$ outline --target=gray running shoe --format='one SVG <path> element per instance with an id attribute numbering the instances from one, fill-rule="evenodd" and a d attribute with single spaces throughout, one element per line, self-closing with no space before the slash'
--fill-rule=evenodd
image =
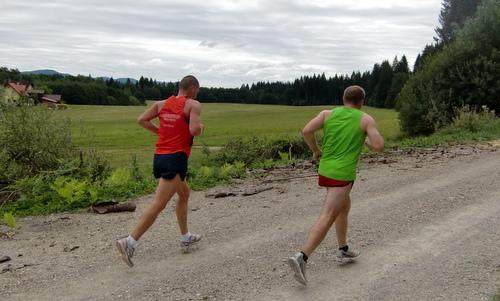
<path id="1" fill-rule="evenodd" d="M 184 253 L 188 253 L 193 249 L 194 245 L 202 239 L 202 236 L 197 234 L 191 234 L 191 235 L 187 241 L 185 241 L 181 240 L 180 247 L 181 245 L 181 251 Z"/>
<path id="2" fill-rule="evenodd" d="M 133 263 L 131 259 L 133 256 L 135 250 L 133 248 L 129 248 L 128 245 L 127 239 L 126 237 L 116 241 L 116 245 L 119 252 L 123 260 L 129 267 L 133 267 Z"/>
<path id="3" fill-rule="evenodd" d="M 306 263 L 304 260 L 303 255 L 300 251 L 287 260 L 288 266 L 289 265 L 294 273 L 294 276 L 296 280 L 300 283 L 304 285 L 307 285 L 306 272 Z"/>
<path id="4" fill-rule="evenodd" d="M 337 250 L 337 260 L 341 262 L 349 262 L 354 261 L 358 256 L 359 258 L 360 253 L 349 249 L 347 251 L 339 250 Z"/>

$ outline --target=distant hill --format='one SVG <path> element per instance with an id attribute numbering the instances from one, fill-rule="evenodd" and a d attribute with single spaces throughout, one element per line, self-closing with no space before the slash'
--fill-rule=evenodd
<path id="1" fill-rule="evenodd" d="M 126 84 L 128 79 L 133 84 L 135 84 L 139 81 L 133 78 L 116 78 L 115 81 L 121 84 Z M 105 77 L 98 77 L 95 79 L 100 79 L 106 81 L 110 79 L 112 77 L 108 77 L 104 76 Z"/>
<path id="2" fill-rule="evenodd" d="M 22 72 L 24 74 L 28 74 L 45 75 L 51 76 L 54 75 L 63 75 L 65 76 L 70 74 L 64 74 L 54 70 L 48 69 L 44 69 L 40 70 L 26 71 Z"/>
<path id="3" fill-rule="evenodd" d="M 65 73 L 61 73 L 55 70 L 49 69 L 40 69 L 42 70 L 25 71 L 21 72 L 24 74 L 45 75 L 49 76 L 58 75 L 69 76 L 70 74 Z M 122 84 L 126 84 L 128 79 L 129 80 L 130 80 L 132 84 L 136 84 L 139 80 L 132 78 L 118 78 L 113 80 Z M 102 77 L 98 77 L 95 79 L 101 79 L 105 81 L 109 80 L 112 77 L 104 76 Z"/>
<path id="4" fill-rule="evenodd" d="M 128 81 L 126 80 L 130 80 L 131 83 L 134 84 L 138 83 L 138 80 L 131 78 L 119 78 L 117 79 L 116 80 L 116 81 L 121 83 L 124 84 Z"/>

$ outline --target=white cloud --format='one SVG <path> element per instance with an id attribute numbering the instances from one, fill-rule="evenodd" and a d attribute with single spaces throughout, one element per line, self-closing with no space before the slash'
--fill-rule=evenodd
<path id="1" fill-rule="evenodd" d="M 52 68 L 65 73 L 103 75 L 117 77 L 138 77 L 142 75 L 160 80 L 177 80 L 187 73 L 196 74 L 204 86 L 234 86 L 264 80 L 291 80 L 301 75 L 324 72 L 328 75 L 371 69 L 374 63 L 406 54 L 411 63 L 427 43 L 431 43 L 440 8 L 440 0 L 379 1 L 365 0 L 353 2 L 316 0 L 302 1 L 297 0 L 255 1 L 208 0 L 202 1 L 158 0 L 134 1 L 65 0 L 25 1 L 3 0 L 0 15 L 0 66 L 14 67 L 24 70 Z"/>

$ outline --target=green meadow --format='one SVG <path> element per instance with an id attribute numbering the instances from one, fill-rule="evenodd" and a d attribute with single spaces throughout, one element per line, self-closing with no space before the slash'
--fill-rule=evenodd
<path id="1" fill-rule="evenodd" d="M 140 106 L 106 106 L 84 105 L 71 105 L 68 110 L 55 112 L 60 116 L 71 118 L 75 143 L 80 146 L 93 148 L 102 152 L 109 158 L 114 167 L 129 163 L 132 156 L 136 155 L 142 168 L 150 168 L 156 137 L 142 128 L 136 122 L 136 118 L 147 108 Z M 203 104 L 202 119 L 206 127 L 203 135 L 195 139 L 195 148 L 193 152 L 192 161 L 196 162 L 200 155 L 202 146 L 221 146 L 231 138 L 236 137 L 264 136 L 270 138 L 300 135 L 301 128 L 322 110 L 331 108 L 331 106 L 316 106 L 300 107 L 269 105 L 217 104 Z M 398 115 L 394 110 L 365 107 L 363 110 L 375 118 L 382 134 L 389 140 L 395 139 L 400 134 Z"/>

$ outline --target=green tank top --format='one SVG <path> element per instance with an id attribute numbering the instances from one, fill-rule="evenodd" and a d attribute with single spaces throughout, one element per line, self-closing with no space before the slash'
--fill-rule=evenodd
<path id="1" fill-rule="evenodd" d="M 322 155 L 319 167 L 319 174 L 326 177 L 337 180 L 352 181 L 356 180 L 356 173 L 357 165 L 364 143 L 366 135 L 361 126 L 361 120 L 364 113 L 354 108 L 340 107 L 333 110 L 331 114 L 324 123 L 323 129 L 324 133 Z"/>

